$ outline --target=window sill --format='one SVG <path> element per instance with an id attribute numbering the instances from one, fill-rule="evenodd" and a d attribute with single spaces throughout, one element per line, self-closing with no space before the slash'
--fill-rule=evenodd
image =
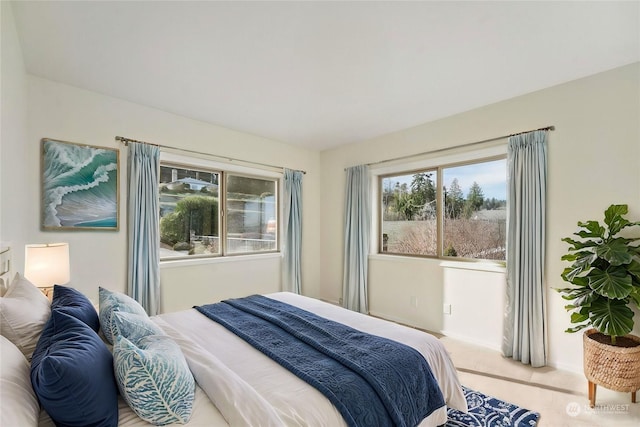
<path id="1" fill-rule="evenodd" d="M 442 261 L 440 264 L 441 267 L 448 268 L 464 269 L 469 270 L 481 271 L 502 273 L 506 273 L 506 267 L 497 263 L 479 262 L 448 261 Z"/>
<path id="2" fill-rule="evenodd" d="M 399 262 L 438 262 L 442 261 L 438 258 L 434 257 L 402 255 L 393 255 L 377 253 L 378 254 L 369 254 L 369 260 L 377 260 Z"/>
<path id="3" fill-rule="evenodd" d="M 221 257 L 199 258 L 189 259 L 167 260 L 160 261 L 160 269 L 177 268 L 199 265 L 213 264 L 235 262 L 248 262 L 260 260 L 281 258 L 282 254 L 279 252 L 272 252 L 274 253 L 242 255 L 238 255 Z"/>
<path id="4" fill-rule="evenodd" d="M 377 254 L 369 254 L 369 260 L 376 260 L 392 262 L 427 262 L 431 263 L 438 262 L 440 267 L 449 268 L 453 268 L 470 270 L 491 272 L 506 273 L 506 267 L 496 262 L 480 261 L 445 261 L 441 258 L 431 257 L 409 256 Z"/>

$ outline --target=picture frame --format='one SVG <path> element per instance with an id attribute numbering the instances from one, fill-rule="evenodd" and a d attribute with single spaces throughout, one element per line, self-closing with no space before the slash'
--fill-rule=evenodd
<path id="1" fill-rule="evenodd" d="M 92 230 L 115 231 L 119 230 L 119 149 L 102 147 L 46 138 L 42 138 L 41 146 L 41 229 L 51 231 Z"/>

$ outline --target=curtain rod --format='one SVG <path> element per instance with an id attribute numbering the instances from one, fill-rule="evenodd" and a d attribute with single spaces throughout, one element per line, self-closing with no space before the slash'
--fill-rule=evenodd
<path id="1" fill-rule="evenodd" d="M 536 129 L 525 131 L 487 139 L 479 141 L 457 145 L 414 154 L 388 159 L 383 160 L 365 164 L 368 166 L 376 165 L 401 160 L 417 157 L 429 154 L 433 154 L 458 148 L 468 147 L 486 143 L 514 136 L 536 131 L 554 131 L 556 127 L 552 125 Z"/>
<path id="2" fill-rule="evenodd" d="M 233 158 L 226 156 L 221 156 L 203 152 L 181 148 L 142 141 L 123 137 L 119 136 L 115 136 L 115 140 L 124 143 L 126 147 L 130 142 L 150 145 L 154 145 L 160 148 L 164 148 L 169 149 L 186 152 L 188 153 L 213 157 L 226 160 L 230 162 L 238 162 L 271 168 L 280 169 L 284 170 L 285 168 L 281 166 L 272 165 L 264 163 L 257 162 Z M 306 171 L 302 170 L 297 170 L 305 175 Z"/>

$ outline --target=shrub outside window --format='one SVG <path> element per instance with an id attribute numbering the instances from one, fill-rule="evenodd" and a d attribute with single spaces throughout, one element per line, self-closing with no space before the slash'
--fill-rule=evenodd
<path id="1" fill-rule="evenodd" d="M 437 170 L 427 170 L 413 173 L 385 177 L 381 179 L 382 187 L 380 193 L 382 197 L 382 252 L 412 255 L 418 255 L 437 256 L 437 227 Z"/>
<path id="2" fill-rule="evenodd" d="M 445 165 L 418 171 L 381 176 L 379 190 L 381 197 L 380 252 L 390 254 L 437 257 L 453 257 L 467 259 L 506 260 L 506 158 L 500 157 L 453 165 Z"/>
<path id="3" fill-rule="evenodd" d="M 203 257 L 253 253 L 277 250 L 277 180 L 245 176 L 198 167 L 161 163 L 159 189 L 160 245 L 160 260 L 174 259 L 194 256 Z"/>

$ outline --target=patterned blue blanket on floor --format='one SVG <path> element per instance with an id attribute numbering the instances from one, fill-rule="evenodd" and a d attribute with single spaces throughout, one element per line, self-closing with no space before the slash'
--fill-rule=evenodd
<path id="1" fill-rule="evenodd" d="M 434 411 L 444 405 L 444 399 L 428 364 L 422 355 L 413 348 L 382 337 L 370 335 L 282 302 L 258 295 L 245 298 L 228 300 L 219 303 L 195 307 L 198 311 L 225 327 L 323 393 L 339 411 L 349 426 L 415 426 Z"/>
<path id="2" fill-rule="evenodd" d="M 503 401 L 501 400 L 470 389 L 463 386 L 463 390 L 466 398 L 469 410 L 466 414 L 451 408 L 448 409 L 448 420 L 445 427 L 532 427 L 537 425 L 540 414 Z"/>

